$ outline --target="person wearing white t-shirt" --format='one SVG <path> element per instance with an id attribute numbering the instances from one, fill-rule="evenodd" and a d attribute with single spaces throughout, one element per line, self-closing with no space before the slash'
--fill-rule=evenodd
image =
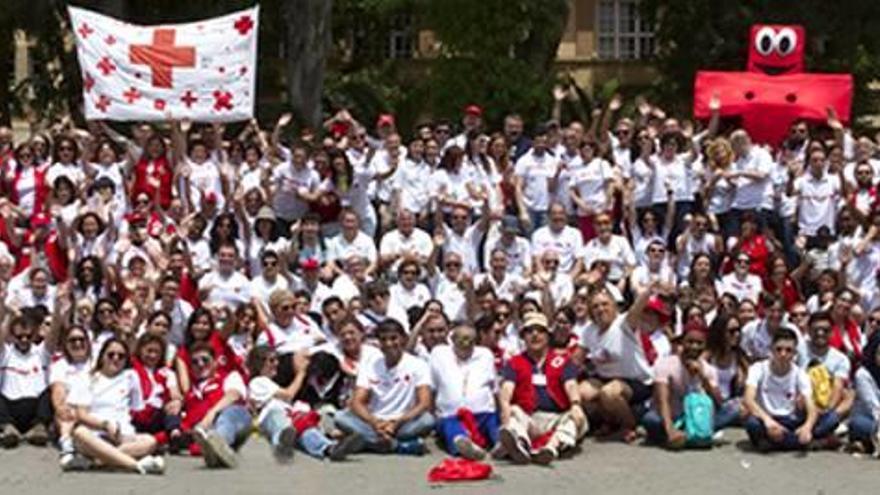
<path id="1" fill-rule="evenodd" d="M 831 388 L 827 403 L 817 403 L 818 417 L 813 433 L 816 438 L 827 438 L 826 444 L 821 446 L 830 448 L 839 446 L 836 436 L 832 435 L 843 419 L 848 416 L 854 403 L 855 393 L 849 385 L 850 380 L 851 366 L 849 358 L 842 352 L 829 345 L 829 338 L 832 332 L 833 321 L 831 315 L 826 312 L 817 312 L 810 316 L 808 324 L 810 337 L 808 347 L 809 360 L 804 368 L 807 370 L 816 365 L 824 366 L 831 378 Z"/>
<path id="2" fill-rule="evenodd" d="M 674 287 L 676 284 L 676 279 L 674 271 L 667 260 L 667 256 L 665 244 L 660 240 L 654 239 L 646 247 L 647 263 L 640 265 L 634 269 L 630 277 L 630 285 L 632 290 L 637 294 L 647 289 L 652 283 L 659 282 Z"/>
<path id="3" fill-rule="evenodd" d="M 488 272 L 479 274 L 474 277 L 474 287 L 478 289 L 483 286 L 491 287 L 497 298 L 512 301 L 516 300 L 521 293 L 528 288 L 529 284 L 528 280 L 517 274 L 509 271 L 509 263 L 507 251 L 499 247 L 497 247 L 491 251 L 489 260 L 490 268 Z"/>
<path id="4" fill-rule="evenodd" d="M 622 236 L 612 234 L 612 220 L 610 215 L 605 212 L 596 217 L 595 221 L 598 232 L 598 236 L 585 244 L 580 254 L 582 266 L 589 267 L 596 261 L 605 261 L 609 264 L 608 280 L 617 285 L 622 292 L 627 280 L 636 265 L 636 257 L 628 241 Z"/>
<path id="5" fill-rule="evenodd" d="M 206 274 L 199 281 L 199 296 L 207 304 L 217 303 L 231 306 L 233 309 L 242 304 L 249 302 L 251 298 L 250 291 L 250 280 L 235 269 L 238 256 L 237 249 L 233 243 L 220 245 L 217 252 L 217 268 Z"/>
<path id="6" fill-rule="evenodd" d="M 752 362 L 768 359 L 772 353 L 772 343 L 774 335 L 781 330 L 786 329 L 793 331 L 797 338 L 795 363 L 806 366 L 809 361 L 806 339 L 795 326 L 785 320 L 785 308 L 784 301 L 780 296 L 766 292 L 762 297 L 761 303 L 765 313 L 763 318 L 753 320 L 743 325 L 740 346 L 746 357 Z"/>
<path id="7" fill-rule="evenodd" d="M 813 439 L 813 429 L 818 417 L 817 409 L 813 401 L 813 394 L 810 379 L 806 372 L 793 363 L 796 355 L 797 337 L 792 330 L 782 329 L 774 335 L 772 343 L 772 354 L 770 358 L 751 365 L 748 372 L 744 397 L 744 403 L 750 415 L 745 422 L 745 428 L 753 446 L 761 450 L 780 449 L 802 449 L 808 447 Z M 798 408 L 800 403 L 804 409 Z"/>
<path id="8" fill-rule="evenodd" d="M 58 442 L 60 450 L 60 462 L 62 466 L 73 462 L 75 458 L 75 449 L 71 435 L 76 422 L 76 411 L 67 400 L 70 393 L 75 387 L 87 386 L 92 363 L 89 339 L 86 329 L 80 326 L 72 325 L 64 328 L 60 333 L 59 342 L 61 357 L 53 361 L 49 367 L 49 383 L 52 405 L 55 415 L 55 422 L 59 438 Z"/>
<path id="9" fill-rule="evenodd" d="M 486 451 L 497 443 L 499 422 L 495 401 L 496 383 L 497 379 L 494 363 L 494 357 L 489 349 L 476 346 L 477 334 L 471 326 L 458 326 L 451 331 L 451 345 L 441 344 L 433 348 L 430 355 L 431 376 L 436 390 L 437 435 L 443 436 L 448 453 L 477 461 L 485 458 Z M 472 437 L 470 430 L 464 426 L 464 421 L 473 421 L 479 434 L 477 438 Z"/>
<path id="10" fill-rule="evenodd" d="M 508 261 L 507 270 L 511 274 L 525 277 L 530 273 L 532 261 L 531 252 L 531 245 L 528 239 L 519 235 L 520 231 L 519 221 L 515 216 L 507 215 L 502 218 L 501 223 L 497 223 L 488 231 L 484 249 L 484 269 L 490 270 L 491 255 L 494 250 L 499 249 L 505 252 Z"/>
<path id="11" fill-rule="evenodd" d="M 16 447 L 22 439 L 33 445 L 45 445 L 48 439 L 47 428 L 52 417 L 47 376 L 51 348 L 47 348 L 47 343 L 34 344 L 33 340 L 37 333 L 37 327 L 29 324 L 24 317 L 19 317 L 0 327 L 0 445 L 6 448 Z M 7 342 L 7 333 L 12 338 Z"/>
<path id="12" fill-rule="evenodd" d="M 841 197 L 846 197 L 847 186 L 838 175 L 831 175 L 826 172 L 826 153 L 820 149 L 816 149 L 809 154 L 808 171 L 800 177 L 790 176 L 788 191 L 790 195 L 797 196 L 798 204 L 798 227 L 800 236 L 815 237 L 820 227 L 828 227 L 833 235 L 835 231 L 835 222 L 838 204 Z"/>
<path id="13" fill-rule="evenodd" d="M 416 227 L 416 218 L 414 213 L 404 208 L 399 210 L 397 216 L 397 229 L 387 232 L 382 236 L 379 247 L 380 268 L 397 271 L 402 258 L 412 258 L 422 262 L 426 261 L 432 250 L 432 243 L 431 236 L 426 232 Z"/>
<path id="14" fill-rule="evenodd" d="M 571 273 L 578 268 L 577 259 L 581 252 L 583 245 L 583 239 L 581 233 L 577 229 L 567 225 L 567 217 L 564 206 L 559 203 L 553 203 L 549 209 L 549 224 L 534 231 L 531 238 L 531 245 L 532 265 L 536 267 L 540 257 L 545 251 L 552 250 L 559 254 L 560 263 L 559 270 Z"/>
<path id="15" fill-rule="evenodd" d="M 299 447 L 309 455 L 319 459 L 328 458 L 334 461 L 342 461 L 349 453 L 359 449 L 363 439 L 357 434 L 349 435 L 340 441 L 330 440 L 320 428 L 320 416 L 306 403 L 295 399 L 305 383 L 309 360 L 303 354 L 296 359 L 296 379 L 283 389 L 274 380 L 278 367 L 278 358 L 274 350 L 266 346 L 259 346 L 250 351 L 247 359 L 248 369 L 251 379 L 248 386 L 248 399 L 252 407 L 258 414 L 256 421 L 262 434 L 269 441 L 277 460 L 287 460 L 293 457 L 294 445 Z"/>
<path id="16" fill-rule="evenodd" d="M 129 366 L 129 351 L 122 341 L 111 337 L 101 348 L 96 361 L 96 370 L 89 375 L 87 382 L 71 390 L 67 402 L 76 408 L 77 425 L 72 434 L 78 452 L 104 466 L 145 474 L 162 474 L 164 470 L 164 461 L 162 457 L 151 455 L 158 444 L 152 435 L 136 433 L 131 420 L 131 412 L 143 409 L 144 405 L 139 379 L 136 374 Z M 62 457 L 62 469 L 68 470 L 74 467 L 75 463 L 65 463 Z"/>
<path id="17" fill-rule="evenodd" d="M 378 255 L 375 243 L 371 237 L 359 229 L 359 221 L 358 214 L 351 210 L 345 210 L 340 215 L 341 233 L 327 242 L 327 258 L 333 270 L 338 274 L 342 273 L 341 263 L 355 255 L 367 260 L 368 264 L 366 270 L 368 274 L 372 274 L 377 268 Z"/>
<path id="18" fill-rule="evenodd" d="M 571 172 L 570 183 L 570 197 L 576 208 L 579 227 L 585 243 L 596 236 L 596 229 L 594 223 L 597 214 L 610 210 L 612 194 L 611 187 L 615 178 L 614 170 L 607 160 L 596 156 L 598 149 L 598 144 L 589 140 L 581 146 L 581 155 L 584 165 Z"/>
<path id="19" fill-rule="evenodd" d="M 747 253 L 741 252 L 736 257 L 733 271 L 726 275 L 716 282 L 716 293 L 721 294 L 730 293 L 736 297 L 738 301 L 749 300 L 756 304 L 763 289 L 763 283 L 759 276 L 749 273 L 751 258 Z"/>
<path id="20" fill-rule="evenodd" d="M 250 282 L 249 292 L 251 297 L 262 304 L 264 312 L 269 309 L 268 302 L 271 295 L 274 291 L 289 289 L 291 285 L 290 281 L 281 274 L 281 260 L 278 254 L 272 250 L 265 250 L 260 257 L 260 262 L 262 269 L 259 275 L 255 275 Z"/>
<path id="21" fill-rule="evenodd" d="M 449 216 L 451 224 L 441 223 L 445 240 L 443 247 L 444 253 L 457 253 L 464 262 L 464 271 L 472 275 L 480 272 L 477 256 L 480 244 L 487 229 L 490 214 L 488 202 L 484 201 L 482 212 L 478 220 L 473 225 L 469 224 L 470 216 L 469 209 L 461 206 L 453 207 Z"/>
<path id="22" fill-rule="evenodd" d="M 308 354 L 309 350 L 325 341 L 324 335 L 317 323 L 308 316 L 300 312 L 295 296 L 287 288 L 273 292 L 270 296 L 268 302 L 271 313 L 271 319 L 263 332 L 257 337 L 256 344 L 269 346 L 277 352 L 279 357 L 279 371 L 276 380 L 283 386 L 287 386 L 294 378 L 294 356 L 299 353 Z"/>
<path id="23" fill-rule="evenodd" d="M 419 262 L 412 259 L 403 259 L 398 266 L 397 273 L 398 281 L 389 287 L 390 299 L 388 303 L 389 307 L 395 307 L 405 312 L 414 307 L 420 308 L 432 298 L 431 293 L 427 286 L 419 281 L 421 270 Z"/>
<path id="24" fill-rule="evenodd" d="M 291 159 L 274 168 L 271 179 L 273 194 L 273 209 L 278 218 L 289 224 L 300 218 L 308 209 L 308 203 L 317 199 L 316 189 L 320 181 L 318 173 L 308 166 L 308 152 L 303 146 L 295 146 L 291 152 Z"/>
<path id="25" fill-rule="evenodd" d="M 529 215 L 532 230 L 539 229 L 546 224 L 547 213 L 551 202 L 550 183 L 552 179 L 556 174 L 556 159 L 547 148 L 547 140 L 546 129 L 540 129 L 533 139 L 532 148 L 519 158 L 516 162 L 514 170 L 514 185 L 518 194 L 522 197 Z"/>
<path id="26" fill-rule="evenodd" d="M 767 216 L 774 208 L 773 184 L 771 175 L 774 169 L 774 162 L 769 152 L 765 149 L 754 145 L 746 131 L 741 129 L 733 132 L 730 137 L 730 144 L 736 158 L 725 178 L 734 184 L 733 197 L 730 207 L 735 217 L 731 220 L 736 224 L 744 211 L 760 210 L 762 222 L 766 223 Z"/>
<path id="27" fill-rule="evenodd" d="M 406 336 L 404 328 L 393 320 L 386 320 L 379 325 L 376 331 L 383 357 L 360 366 L 350 407 L 335 416 L 337 428 L 349 434 L 358 433 L 365 439 L 367 449 L 375 452 L 422 455 L 426 452 L 423 438 L 434 428 L 434 418 L 430 411 L 432 405 L 430 372 L 427 363 L 405 352 Z"/>

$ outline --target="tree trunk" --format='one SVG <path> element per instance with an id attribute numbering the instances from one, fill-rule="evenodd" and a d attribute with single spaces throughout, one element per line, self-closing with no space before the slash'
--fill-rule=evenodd
<path id="1" fill-rule="evenodd" d="M 12 97 L 10 89 L 14 81 L 14 38 L 11 23 L 4 22 L 0 27 L 0 126 L 10 125 L 11 121 Z"/>
<path id="2" fill-rule="evenodd" d="M 285 54 L 287 65 L 287 96 L 296 120 L 317 130 L 322 120 L 321 102 L 323 90 L 325 56 L 331 41 L 331 30 L 332 0 L 287 0 L 283 3 L 282 11 L 286 32 L 285 36 L 286 44 Z"/>
<path id="3" fill-rule="evenodd" d="M 515 52 L 518 59 L 526 61 L 537 70 L 550 70 L 552 66 L 570 14 L 570 5 L 569 0 L 543 0 L 538 2 L 531 2 L 528 14 L 533 24 L 526 38 L 515 46 Z"/>

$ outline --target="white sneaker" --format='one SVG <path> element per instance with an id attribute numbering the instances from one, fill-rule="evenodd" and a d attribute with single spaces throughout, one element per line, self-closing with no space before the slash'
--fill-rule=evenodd
<path id="1" fill-rule="evenodd" d="M 60 455 L 59 463 L 61 468 L 64 472 L 78 471 L 84 471 L 90 469 L 93 465 L 92 460 L 76 453 L 67 452 Z"/>
<path id="2" fill-rule="evenodd" d="M 165 462 L 163 457 L 159 456 L 147 456 L 142 458 L 137 462 L 139 471 L 143 474 L 154 474 L 159 475 L 164 474 L 165 468 Z"/>

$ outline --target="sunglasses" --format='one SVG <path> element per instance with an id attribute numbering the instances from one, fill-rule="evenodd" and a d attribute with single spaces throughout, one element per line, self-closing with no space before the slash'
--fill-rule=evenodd
<path id="1" fill-rule="evenodd" d="M 458 262 L 446 262 L 444 265 L 444 266 L 449 267 L 461 267 L 462 265 L 462 263 Z"/>
<path id="2" fill-rule="evenodd" d="M 122 360 L 127 358 L 127 354 L 123 352 L 107 352 L 105 356 L 109 359 L 114 360 Z"/>
<path id="3" fill-rule="evenodd" d="M 661 253 L 659 254 L 665 253 L 665 249 L 661 248 L 652 248 L 648 250 L 651 253 Z"/>
<path id="4" fill-rule="evenodd" d="M 293 304 L 284 304 L 279 306 L 279 309 L 283 311 L 291 311 L 295 309 L 295 305 Z"/>
<path id="5" fill-rule="evenodd" d="M 69 344 L 84 344 L 86 341 L 85 337 L 70 337 L 65 341 Z"/>
<path id="6" fill-rule="evenodd" d="M 740 264 L 746 265 L 750 263 L 751 262 L 747 259 L 739 259 L 735 261 L 737 262 L 735 263 Z"/>
<path id="7" fill-rule="evenodd" d="M 779 354 L 793 354 L 795 351 L 794 347 L 788 346 L 776 346 L 778 347 L 774 347 L 774 352 L 778 353 Z"/>
<path id="8" fill-rule="evenodd" d="M 728 333 L 733 334 L 741 333 L 741 327 L 736 327 L 732 328 L 728 328 Z"/>

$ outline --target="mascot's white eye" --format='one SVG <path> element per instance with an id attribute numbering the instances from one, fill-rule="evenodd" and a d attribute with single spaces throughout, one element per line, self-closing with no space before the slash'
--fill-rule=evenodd
<path id="1" fill-rule="evenodd" d="M 776 48 L 780 56 L 786 56 L 794 52 L 798 42 L 797 35 L 793 29 L 789 28 L 784 28 L 780 30 L 775 39 Z"/>
<path id="2" fill-rule="evenodd" d="M 756 51 L 762 55 L 767 56 L 771 54 L 776 44 L 776 33 L 774 29 L 770 27 L 762 27 L 756 34 L 754 42 Z"/>

